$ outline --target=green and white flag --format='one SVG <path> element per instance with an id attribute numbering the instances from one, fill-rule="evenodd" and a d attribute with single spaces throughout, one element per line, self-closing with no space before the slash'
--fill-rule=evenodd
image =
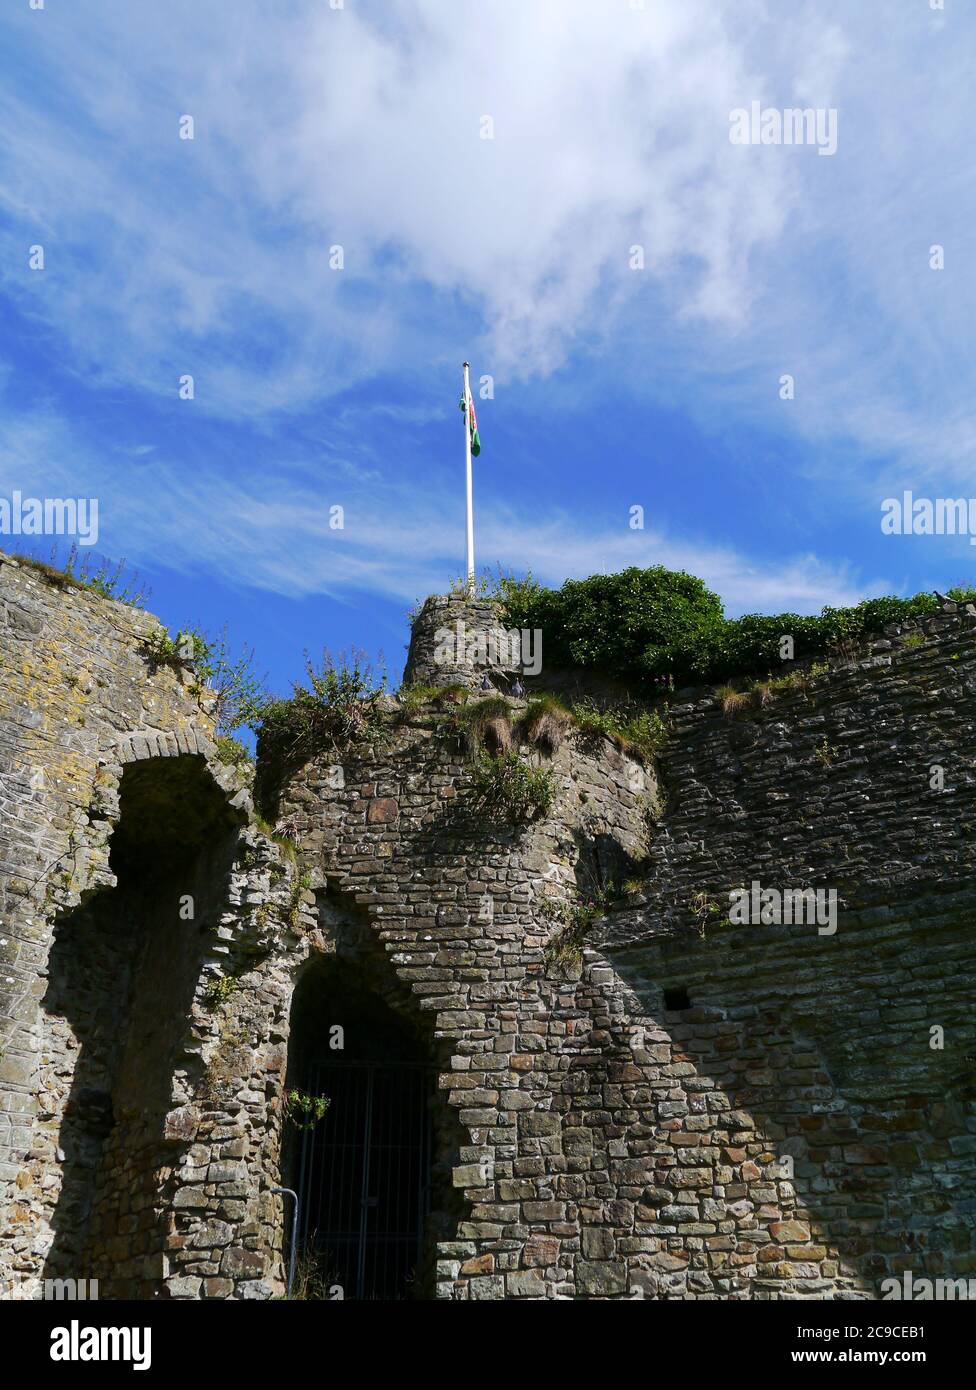
<path id="1" fill-rule="evenodd" d="M 467 414 L 472 456 L 476 457 L 480 454 L 481 446 L 474 403 L 469 390 L 467 390 Z M 464 393 L 460 401 L 460 408 L 464 411 L 466 403 Z"/>

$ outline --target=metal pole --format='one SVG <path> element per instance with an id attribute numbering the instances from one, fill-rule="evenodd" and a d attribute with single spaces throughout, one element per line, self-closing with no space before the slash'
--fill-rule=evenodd
<path id="1" fill-rule="evenodd" d="M 281 1187 L 274 1187 L 268 1190 L 273 1193 L 286 1194 L 292 1197 L 294 1201 L 294 1206 L 287 1291 L 289 1300 L 292 1296 L 296 1259 L 297 1237 L 299 1206 L 298 1194 L 292 1189 Z"/>
<path id="2" fill-rule="evenodd" d="M 474 597 L 475 589 L 474 539 L 473 516 L 473 490 L 471 436 L 469 412 L 470 397 L 469 362 L 463 362 L 464 394 L 464 413 L 466 460 L 466 500 L 467 580 L 469 592 Z"/>

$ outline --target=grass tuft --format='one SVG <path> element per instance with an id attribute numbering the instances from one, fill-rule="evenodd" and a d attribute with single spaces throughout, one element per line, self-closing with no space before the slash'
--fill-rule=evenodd
<path id="1" fill-rule="evenodd" d="M 716 697 L 721 704 L 724 714 L 731 716 L 738 713 L 748 705 L 750 698 L 749 693 L 740 690 L 732 684 L 726 684 L 719 687 L 716 691 Z"/>
<path id="2" fill-rule="evenodd" d="M 456 726 L 463 739 L 467 753 L 473 757 L 485 748 L 496 753 L 506 753 L 512 748 L 514 737 L 511 708 L 505 697 L 496 696 L 476 701 L 470 700 L 456 712 Z"/>
<path id="3" fill-rule="evenodd" d="M 559 749 L 574 721 L 572 712 L 556 695 L 544 694 L 530 699 L 523 723 L 523 731 L 526 742 L 541 749 L 548 756 L 552 756 Z"/>

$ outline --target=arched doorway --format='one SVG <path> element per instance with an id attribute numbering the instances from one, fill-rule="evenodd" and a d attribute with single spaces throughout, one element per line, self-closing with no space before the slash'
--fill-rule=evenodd
<path id="1" fill-rule="evenodd" d="M 341 1289 L 343 1298 L 392 1300 L 424 1297 L 428 1293 L 433 1209 L 442 1205 L 435 1128 L 436 1068 L 425 1034 L 377 991 L 367 969 L 332 957 L 311 964 L 296 987 L 292 1010 L 287 1091 L 329 1101 L 323 1120 L 303 1128 L 289 1124 L 284 1169 L 299 1197 L 298 1232 L 305 1268 L 313 1267 L 319 1289 Z"/>
<path id="2" fill-rule="evenodd" d="M 110 862 L 117 884 L 87 896 L 80 905 L 56 919 L 48 967 L 48 984 L 40 1008 L 42 1135 L 58 1149 L 58 1177 L 44 1277 L 97 1279 L 99 1298 L 151 1298 L 157 1295 L 166 1264 L 166 1178 L 179 1154 L 164 1138 L 164 1117 L 173 1105 L 173 1074 L 192 1060 L 183 1050 L 194 993 L 222 913 L 242 815 L 232 808 L 200 755 L 128 763 L 119 783 L 119 817 L 110 841 Z"/>

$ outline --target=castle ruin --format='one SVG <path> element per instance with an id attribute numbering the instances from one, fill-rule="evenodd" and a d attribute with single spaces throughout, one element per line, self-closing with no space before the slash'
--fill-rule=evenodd
<path id="1" fill-rule="evenodd" d="M 551 774 L 551 807 L 522 825 L 495 823 L 471 801 L 472 766 L 436 704 L 386 697 L 377 727 L 347 752 L 258 766 L 259 816 L 252 771 L 220 761 L 208 693 L 188 670 L 146 656 L 157 620 L 0 555 L 0 1282 L 9 1297 L 33 1297 L 44 1278 L 98 1279 L 100 1298 L 271 1300 L 287 1290 L 295 1191 L 299 1239 L 328 1251 L 323 1284 L 348 1298 L 529 1299 L 877 1299 L 887 1277 L 976 1277 L 976 610 L 965 604 L 904 624 L 768 704 L 731 718 L 707 689 L 677 693 L 655 763 L 575 730 L 524 755 Z M 482 672 L 437 662 L 436 632 L 461 620 L 475 633 L 494 620 L 488 604 L 432 598 L 416 620 L 406 679 L 477 689 Z M 837 891 L 836 931 L 806 923 L 728 921 L 729 892 L 754 886 Z M 621 891 L 578 931 L 573 906 L 612 883 Z M 324 1117 L 289 1113 L 292 1094 L 329 1099 Z"/>

